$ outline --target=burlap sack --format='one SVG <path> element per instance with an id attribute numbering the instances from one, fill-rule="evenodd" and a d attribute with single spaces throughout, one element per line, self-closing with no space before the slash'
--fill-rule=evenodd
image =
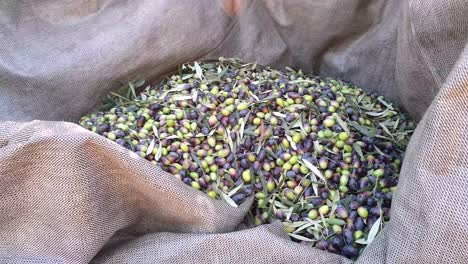
<path id="1" fill-rule="evenodd" d="M 70 123 L 57 121 L 75 121 L 98 105 L 103 95 L 139 74 L 150 80 L 172 70 L 179 63 L 222 56 L 235 57 L 278 67 L 292 65 L 311 73 L 341 78 L 391 98 L 421 121 L 407 151 L 397 192 L 394 197 L 390 222 L 365 251 L 356 263 L 468 263 L 468 213 L 464 207 L 468 199 L 466 175 L 468 160 L 468 149 L 465 138 L 468 132 L 468 52 L 465 48 L 468 40 L 468 5 L 463 0 L 334 0 L 194 1 L 144 0 L 138 1 L 104 0 L 59 1 L 55 0 L 25 1 L 0 1 L 0 120 L 0 169 L 0 263 L 351 263 L 348 259 L 291 242 L 279 223 L 241 230 L 239 225 L 250 203 L 235 209 L 220 201 L 214 201 L 116 144 Z"/>

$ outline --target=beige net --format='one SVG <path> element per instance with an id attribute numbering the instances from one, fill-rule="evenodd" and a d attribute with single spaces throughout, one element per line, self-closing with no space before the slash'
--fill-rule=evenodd
<path id="1" fill-rule="evenodd" d="M 280 67 L 290 65 L 303 68 L 307 72 L 345 79 L 371 91 L 377 91 L 395 101 L 421 121 L 409 147 L 392 207 L 391 221 L 358 259 L 357 263 L 468 263 L 468 230 L 466 204 L 468 148 L 464 143 L 468 130 L 468 52 L 465 48 L 468 40 L 468 6 L 465 1 L 381 0 L 366 1 L 358 0 L 301 1 L 297 0 L 193 1 L 144 0 L 14 1 L 0 1 L 0 121 L 0 163 L 0 263 L 339 263 L 350 263 L 348 259 L 291 242 L 278 222 L 246 230 L 239 226 L 249 206 L 249 201 L 239 208 L 233 208 L 221 201 L 214 201 L 118 145 L 73 124 L 59 121 L 75 121 L 98 105 L 105 94 L 119 86 L 118 82 L 132 79 L 138 74 L 151 79 L 173 70 L 176 65 L 189 61 L 224 56 Z"/>

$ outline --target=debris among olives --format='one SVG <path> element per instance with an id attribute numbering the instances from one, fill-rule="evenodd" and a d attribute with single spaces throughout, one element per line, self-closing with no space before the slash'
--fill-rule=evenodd
<path id="1" fill-rule="evenodd" d="M 355 259 L 389 219 L 391 200 L 397 184 L 404 152 L 415 124 L 407 115 L 401 113 L 381 96 L 366 93 L 361 89 L 342 81 L 305 75 L 302 71 L 289 68 L 282 72 L 255 64 L 244 64 L 235 59 L 220 58 L 220 60 L 182 65 L 177 75 L 172 75 L 157 85 L 148 87 L 138 96 L 134 90 L 144 82 L 130 83 L 126 92 L 111 96 L 111 109 L 85 116 L 80 121 L 81 125 L 131 150 L 196 189 L 204 192 L 214 199 L 223 199 L 235 207 L 254 194 L 255 202 L 245 221 L 251 225 L 259 225 L 280 219 L 292 240 Z"/>

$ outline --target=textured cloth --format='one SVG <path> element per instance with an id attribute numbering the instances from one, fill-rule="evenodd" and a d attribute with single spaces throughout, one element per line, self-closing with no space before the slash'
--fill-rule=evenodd
<path id="1" fill-rule="evenodd" d="M 369 91 L 376 91 L 393 100 L 420 121 L 409 145 L 392 206 L 391 220 L 356 262 L 361 263 L 468 263 L 468 212 L 463 208 L 468 200 L 466 175 L 468 160 L 466 141 L 468 117 L 468 6 L 463 0 L 303 0 L 187 1 L 59 0 L 21 1 L 0 1 L 0 178 L 0 263 L 351 263 L 349 259 L 291 242 L 279 222 L 250 229 L 242 229 L 240 224 L 249 207 L 251 200 L 236 208 L 210 198 L 115 143 L 66 121 L 75 121 L 98 105 L 105 94 L 138 74 L 150 80 L 174 70 L 179 63 L 226 56 L 278 67 L 290 65 L 303 68 L 306 72 L 343 79 L 354 83 Z"/>

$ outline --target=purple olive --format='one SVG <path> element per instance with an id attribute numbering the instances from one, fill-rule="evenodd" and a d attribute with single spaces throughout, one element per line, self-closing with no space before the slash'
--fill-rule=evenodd
<path id="1" fill-rule="evenodd" d="M 365 226 L 363 219 L 361 217 L 357 217 L 354 223 L 354 229 L 357 230 L 363 230 L 364 228 L 364 224 Z"/>
<path id="2" fill-rule="evenodd" d="M 327 249 L 329 244 L 328 241 L 325 240 L 322 240 L 318 241 L 315 245 L 315 247 L 321 250 L 325 250 Z"/>
<path id="3" fill-rule="evenodd" d="M 358 256 L 359 252 L 358 249 L 357 249 L 351 245 L 347 245 L 342 248 L 341 253 L 343 255 L 346 257 L 350 258 L 354 258 Z"/>

